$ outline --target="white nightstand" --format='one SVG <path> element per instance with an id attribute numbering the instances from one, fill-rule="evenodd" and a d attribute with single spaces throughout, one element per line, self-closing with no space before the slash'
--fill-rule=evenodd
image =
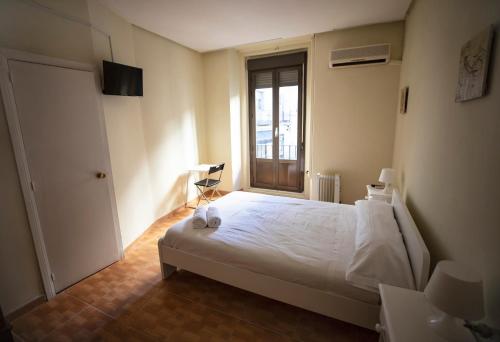
<path id="1" fill-rule="evenodd" d="M 379 189 L 375 188 L 370 185 L 367 185 L 367 195 L 364 199 L 371 200 L 377 200 L 384 201 L 388 203 L 391 203 L 392 199 L 392 193 L 388 194 L 384 192 L 384 189 Z"/>
<path id="2" fill-rule="evenodd" d="M 376 329 L 380 334 L 380 341 L 387 342 L 448 342 L 430 330 L 426 321 L 429 315 L 432 311 L 431 306 L 426 300 L 422 292 L 381 284 L 379 285 L 381 301 L 380 323 L 376 325 Z M 471 342 L 475 341 L 471 333 Z"/>

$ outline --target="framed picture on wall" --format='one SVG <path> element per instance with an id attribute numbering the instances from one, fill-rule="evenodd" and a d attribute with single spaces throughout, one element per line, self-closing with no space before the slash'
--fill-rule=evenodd
<path id="1" fill-rule="evenodd" d="M 400 101 L 400 112 L 401 114 L 405 114 L 407 111 L 408 102 L 409 88 L 408 86 L 401 88 Z"/>
<path id="2" fill-rule="evenodd" d="M 455 102 L 461 102 L 481 97 L 485 95 L 486 91 L 489 61 L 494 31 L 492 25 L 470 40 L 462 47 L 460 57 L 458 83 L 456 91 Z"/>

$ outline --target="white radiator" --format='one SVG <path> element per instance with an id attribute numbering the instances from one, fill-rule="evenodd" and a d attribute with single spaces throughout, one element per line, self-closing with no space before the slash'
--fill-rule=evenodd
<path id="1" fill-rule="evenodd" d="M 313 178 L 313 184 L 312 199 L 322 201 L 329 202 L 340 203 L 340 174 L 330 175 L 325 175 L 318 173 Z"/>

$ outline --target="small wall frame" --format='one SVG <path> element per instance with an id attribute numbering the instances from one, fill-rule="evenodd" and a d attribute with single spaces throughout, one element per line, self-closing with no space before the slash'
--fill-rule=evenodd
<path id="1" fill-rule="evenodd" d="M 408 86 L 401 88 L 400 99 L 400 113 L 403 114 L 407 113 L 408 101 L 409 92 L 409 88 Z"/>
<path id="2" fill-rule="evenodd" d="M 494 32 L 493 25 L 478 34 L 462 46 L 460 57 L 458 81 L 455 98 L 455 102 L 461 102 L 470 100 L 484 96 L 486 92 L 487 85 L 488 69 Z"/>

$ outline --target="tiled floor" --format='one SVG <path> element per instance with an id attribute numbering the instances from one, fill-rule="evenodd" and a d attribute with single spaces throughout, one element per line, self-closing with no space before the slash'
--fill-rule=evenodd
<path id="1" fill-rule="evenodd" d="M 272 300 L 184 271 L 178 272 L 166 281 L 161 279 L 157 248 L 157 241 L 170 226 L 192 213 L 192 209 L 183 209 L 156 222 L 130 247 L 126 250 L 124 259 L 78 283 L 58 295 L 54 299 L 35 308 L 13 322 L 15 339 L 29 341 L 80 341 L 95 340 L 128 341 L 305 341 L 377 341 L 378 335 L 373 332 Z"/>

